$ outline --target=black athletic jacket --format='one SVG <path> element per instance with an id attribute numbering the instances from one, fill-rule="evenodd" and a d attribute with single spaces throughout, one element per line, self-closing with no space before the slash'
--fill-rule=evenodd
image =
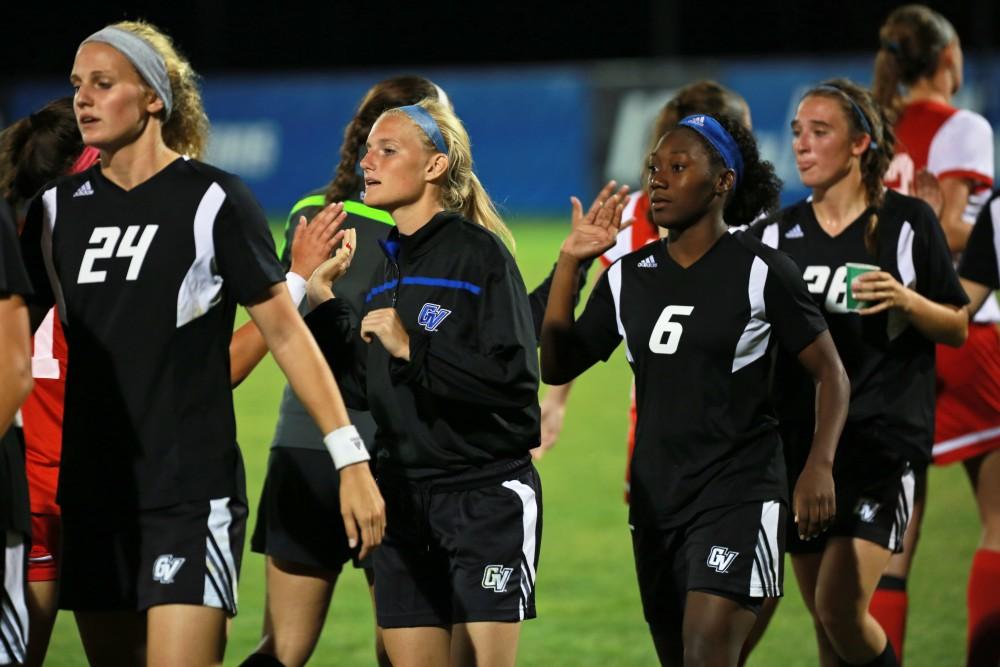
<path id="1" fill-rule="evenodd" d="M 401 474 L 411 479 L 427 479 L 469 471 L 493 463 L 523 459 L 540 440 L 536 338 L 526 289 L 513 258 L 496 235 L 452 212 L 441 212 L 410 237 L 392 229 L 383 245 L 386 258 L 367 292 L 362 315 L 376 309 L 395 307 L 410 337 L 410 362 L 392 358 L 376 338 L 369 345 L 358 336 L 358 324 L 346 303 L 334 298 L 322 304 L 305 317 L 336 376 L 349 407 L 370 410 L 375 418 L 379 473 Z"/>

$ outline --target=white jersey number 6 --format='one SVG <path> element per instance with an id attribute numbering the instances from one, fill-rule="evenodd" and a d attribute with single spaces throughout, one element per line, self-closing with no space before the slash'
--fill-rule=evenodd
<path id="1" fill-rule="evenodd" d="M 682 324 L 670 319 L 675 316 L 689 316 L 693 311 L 693 306 L 670 305 L 664 308 L 652 330 L 649 342 L 649 349 L 655 354 L 673 354 L 677 350 L 683 330 Z M 663 339 L 666 334 L 666 340 Z"/>
<path id="2" fill-rule="evenodd" d="M 94 229 L 90 238 L 90 244 L 100 244 L 99 247 L 90 247 L 84 253 L 78 277 L 78 284 L 99 283 L 106 281 L 107 271 L 94 269 L 94 262 L 99 259 L 106 259 L 114 257 L 131 259 L 125 280 L 133 281 L 137 279 L 144 259 L 156 233 L 159 225 L 148 225 L 144 227 L 136 225 L 127 226 L 120 244 L 121 229 L 117 227 L 98 227 Z"/>

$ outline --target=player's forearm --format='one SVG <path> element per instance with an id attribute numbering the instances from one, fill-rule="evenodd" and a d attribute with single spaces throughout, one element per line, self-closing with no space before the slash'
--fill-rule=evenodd
<path id="1" fill-rule="evenodd" d="M 987 286 L 964 278 L 960 278 L 961 285 L 969 298 L 970 302 L 966 307 L 969 313 L 970 319 L 981 308 L 986 301 L 993 293 L 993 289 Z"/>
<path id="2" fill-rule="evenodd" d="M 8 296 L 0 301 L 0 367 L 0 435 L 9 428 L 18 409 L 30 392 L 32 387 L 30 333 L 27 309 L 19 296 Z"/>
<path id="3" fill-rule="evenodd" d="M 912 291 L 907 315 L 910 322 L 925 336 L 934 342 L 956 347 L 960 347 L 965 341 L 968 335 L 968 324 L 970 315 L 967 309 L 936 303 L 917 293 Z"/>
<path id="4" fill-rule="evenodd" d="M 941 222 L 942 228 L 950 251 L 954 254 L 956 254 L 964 251 L 968 243 L 972 228 L 972 225 L 966 223 L 962 218 L 961 211 L 954 212 L 946 210 L 942 213 Z"/>
<path id="5" fill-rule="evenodd" d="M 815 419 L 816 429 L 807 462 L 823 465 L 833 465 L 837 446 L 848 413 L 850 397 L 850 382 L 829 332 L 825 331 L 799 354 L 799 360 L 812 376 L 815 384 Z"/>
<path id="6" fill-rule="evenodd" d="M 235 331 L 231 340 L 230 347 L 231 384 L 234 388 L 240 384 L 266 355 L 268 350 L 267 344 L 256 325 L 251 320 Z"/>
<path id="7" fill-rule="evenodd" d="M 571 331 L 573 326 L 573 294 L 579 264 L 578 260 L 562 252 L 559 258 L 553 277 L 546 307 L 541 336 L 541 368 L 543 382 L 556 385 L 567 383 L 576 376 L 571 372 L 573 347 Z"/>

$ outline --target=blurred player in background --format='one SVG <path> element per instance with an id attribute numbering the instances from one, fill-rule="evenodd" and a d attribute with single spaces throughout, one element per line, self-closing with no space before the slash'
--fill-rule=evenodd
<path id="1" fill-rule="evenodd" d="M 886 175 L 886 185 L 905 194 L 917 194 L 924 170 L 939 180 L 941 195 L 934 204 L 951 251 L 957 256 L 966 249 L 973 223 L 988 196 L 993 182 L 993 132 L 985 118 L 971 111 L 956 108 L 950 103 L 963 82 L 963 56 L 959 38 L 950 22 L 942 15 L 921 5 L 908 5 L 892 11 L 879 31 L 881 46 L 875 61 L 874 95 L 891 115 L 897 140 L 896 155 Z M 1000 367 L 1000 310 L 995 299 L 987 299 L 974 317 L 966 344 L 958 349 L 940 346 L 937 355 L 938 391 L 933 461 L 940 464 L 962 461 L 973 488 L 983 527 L 982 539 L 973 560 L 969 581 L 969 635 L 973 637 L 978 622 L 1000 612 L 1000 493 Z M 926 484 L 924 471 L 918 471 L 917 498 L 904 552 L 892 559 L 873 601 L 872 608 L 902 657 L 907 605 L 906 580 L 911 566 L 923 513 Z"/>
<path id="2" fill-rule="evenodd" d="M 27 559 L 26 549 L 31 532 L 31 525 L 24 459 L 23 442 L 17 410 L 32 388 L 29 316 L 25 300 L 31 293 L 31 286 L 21 257 L 12 213 L 4 200 L 0 197 L 0 528 L 3 532 L 3 557 L 0 561 L 0 659 L 0 665 L 22 664 L 26 661 L 29 635 L 29 620 L 25 597 L 25 566 Z"/>
<path id="3" fill-rule="evenodd" d="M 52 307 L 33 336 L 32 373 L 35 386 L 22 407 L 24 425 L 25 457 L 29 486 L 32 534 L 27 570 L 27 598 L 30 628 L 26 666 L 33 667 L 43 664 L 57 611 L 57 587 L 60 553 L 60 512 L 56 497 L 61 444 L 67 358 L 66 340 L 56 309 Z M 98 149 L 84 146 L 78 129 L 71 97 L 56 100 L 8 127 L 0 136 L 0 190 L 15 211 L 22 212 L 28 201 L 48 182 L 62 175 L 83 172 L 98 161 Z"/>

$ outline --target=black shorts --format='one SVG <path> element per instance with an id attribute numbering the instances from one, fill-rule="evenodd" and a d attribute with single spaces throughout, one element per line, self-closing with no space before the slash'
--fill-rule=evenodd
<path id="1" fill-rule="evenodd" d="M 535 617 L 535 577 L 541 537 L 542 504 L 540 479 L 529 459 L 486 468 L 473 475 L 454 476 L 428 484 L 380 478 L 379 483 L 387 508 L 387 531 L 382 545 L 374 552 L 376 609 L 379 625 L 386 628 L 435 626 L 484 621 L 517 622 Z"/>
<path id="2" fill-rule="evenodd" d="M 371 557 L 359 562 L 356 557 L 360 548 L 350 549 L 343 525 L 339 501 L 339 475 L 328 452 L 324 450 L 289 447 L 276 447 L 271 449 L 267 474 L 261 496 L 251 544 L 252 551 L 294 563 L 338 573 L 347 561 L 352 560 L 356 567 L 371 568 Z"/>
<path id="3" fill-rule="evenodd" d="M 660 627 L 676 629 L 681 626 L 688 591 L 701 591 L 734 600 L 756 613 L 765 597 L 780 597 L 782 593 L 785 515 L 787 511 L 782 501 L 767 501 L 717 507 L 699 513 L 685 525 L 669 529 L 646 525 L 632 525 L 633 551 L 645 619 L 655 633 Z"/>
<path id="4" fill-rule="evenodd" d="M 167 604 L 188 604 L 222 608 L 231 616 L 237 612 L 237 586 L 244 543 L 247 509 L 244 499 L 220 498 L 140 511 L 130 517 L 67 511 L 63 514 L 62 570 L 60 574 L 59 607 L 76 611 L 143 611 L 153 606 Z"/>
<path id="5" fill-rule="evenodd" d="M 837 506 L 835 519 L 826 532 L 808 541 L 801 540 L 791 511 L 788 520 L 788 553 L 822 553 L 829 537 L 852 537 L 875 543 L 895 553 L 903 551 L 903 537 L 911 515 L 918 477 L 907 460 L 887 449 L 884 440 L 884 429 L 847 424 L 842 435 L 834 468 L 834 476 Z M 782 432 L 791 494 L 804 466 L 812 439 L 811 429 L 785 428 Z M 853 452 L 866 452 L 863 458 Z M 847 445 L 850 449 L 839 450 Z"/>
<path id="6" fill-rule="evenodd" d="M 0 600 L 0 665 L 25 663 L 28 637 L 28 615 L 25 598 L 26 566 L 28 548 L 24 534 L 12 530 L 0 531 L 4 538 L 4 553 L 0 563 L 0 580 L 2 584 Z"/>

